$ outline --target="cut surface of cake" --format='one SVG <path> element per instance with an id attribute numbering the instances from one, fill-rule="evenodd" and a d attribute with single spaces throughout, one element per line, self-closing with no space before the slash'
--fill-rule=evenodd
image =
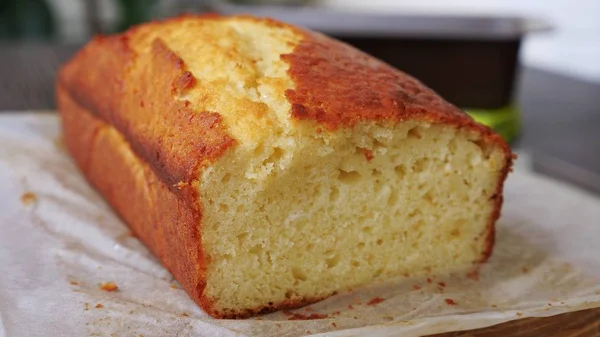
<path id="1" fill-rule="evenodd" d="M 307 304 L 378 279 L 473 268 L 491 255 L 494 239 L 494 224 L 501 210 L 503 185 L 514 156 L 500 136 L 478 123 L 410 76 L 347 45 L 323 35 L 272 20 L 241 16 L 224 17 L 188 15 L 137 26 L 122 34 L 95 38 L 62 67 L 57 82 L 57 101 L 62 118 L 65 144 L 83 173 L 201 307 L 214 317 L 237 318 Z"/>

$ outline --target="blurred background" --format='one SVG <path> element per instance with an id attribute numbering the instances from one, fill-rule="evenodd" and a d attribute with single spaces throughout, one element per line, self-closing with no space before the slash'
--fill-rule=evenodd
<path id="1" fill-rule="evenodd" d="M 95 34 L 120 32 L 135 24 L 183 13 L 219 12 L 225 14 L 245 13 L 272 17 L 326 33 L 353 45 L 413 75 L 481 122 L 497 130 L 516 148 L 530 152 L 534 169 L 569 181 L 600 193 L 600 34 L 600 0 L 254 0 L 1 0 L 0 5 L 0 110 L 54 109 L 53 82 L 57 67 Z"/>

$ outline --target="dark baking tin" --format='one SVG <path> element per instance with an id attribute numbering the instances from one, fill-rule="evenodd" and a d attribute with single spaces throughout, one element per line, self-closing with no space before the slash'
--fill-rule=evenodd
<path id="1" fill-rule="evenodd" d="M 262 17 L 270 17 L 296 25 L 316 30 L 344 41 L 414 76 L 433 89 L 446 99 L 463 108 L 493 109 L 503 107 L 512 102 L 520 46 L 523 38 L 527 33 L 549 29 L 544 23 L 513 17 L 445 16 L 441 15 L 373 14 L 334 11 L 316 7 L 297 7 L 237 6 L 218 4 L 212 9 L 222 14 L 249 14 Z"/>

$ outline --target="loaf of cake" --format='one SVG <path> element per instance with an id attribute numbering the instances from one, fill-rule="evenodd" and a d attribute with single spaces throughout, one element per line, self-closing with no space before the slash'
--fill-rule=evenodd
<path id="1" fill-rule="evenodd" d="M 59 70 L 56 91 L 65 144 L 83 174 L 201 307 L 214 318 L 239 318 L 309 304 L 341 291 L 401 275 L 421 275 L 475 268 L 490 256 L 494 241 L 494 225 L 501 210 L 503 185 L 514 156 L 500 136 L 475 121 L 414 78 L 350 46 L 319 33 L 267 19 L 246 16 L 186 15 L 137 26 L 121 34 L 95 37 Z"/>

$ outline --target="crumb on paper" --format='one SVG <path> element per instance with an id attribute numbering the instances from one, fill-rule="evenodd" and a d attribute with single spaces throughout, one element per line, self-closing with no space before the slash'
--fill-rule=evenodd
<path id="1" fill-rule="evenodd" d="M 28 192 L 23 193 L 20 198 L 21 203 L 25 206 L 28 206 L 36 202 L 37 201 L 37 197 L 36 194 L 30 191 L 26 191 Z"/>
<path id="2" fill-rule="evenodd" d="M 446 298 L 445 300 L 446 304 L 451 305 L 457 305 L 458 303 L 452 299 L 450 298 Z"/>
<path id="3" fill-rule="evenodd" d="M 332 322 L 331 325 L 335 328 L 337 328 L 337 324 L 334 322 Z"/>
<path id="4" fill-rule="evenodd" d="M 80 284 L 76 281 L 73 280 L 69 282 L 70 284 L 75 286 Z"/>
<path id="5" fill-rule="evenodd" d="M 100 284 L 100 289 L 109 292 L 113 292 L 118 290 L 119 289 L 117 285 L 114 282 L 110 281 L 111 282 L 104 282 Z"/>
<path id="6" fill-rule="evenodd" d="M 100 309 L 104 307 L 101 303 L 99 303 L 95 305 L 95 308 Z"/>
<path id="7" fill-rule="evenodd" d="M 407 278 L 411 276 L 407 273 L 404 273 L 403 276 Z"/>
<path id="8" fill-rule="evenodd" d="M 86 311 L 89 310 L 89 303 L 85 302 L 84 304 L 84 308 Z"/>
<path id="9" fill-rule="evenodd" d="M 308 320 L 321 319 L 328 318 L 328 315 L 324 314 L 321 314 L 313 313 L 310 315 L 305 315 L 296 313 L 287 319 L 290 320 Z"/>
<path id="10" fill-rule="evenodd" d="M 394 319 L 393 317 L 389 316 L 384 316 L 383 319 L 389 321 L 393 321 Z"/>
<path id="11" fill-rule="evenodd" d="M 354 309 L 352 305 L 348 305 L 348 308 L 349 310 L 353 310 Z"/>
<path id="12" fill-rule="evenodd" d="M 522 269 L 523 273 L 528 273 L 529 271 L 530 270 L 526 267 L 523 267 Z"/>
<path id="13" fill-rule="evenodd" d="M 172 289 L 179 289 L 178 285 L 175 283 L 171 283 L 170 286 Z"/>
<path id="14" fill-rule="evenodd" d="M 445 282 L 439 282 L 438 285 L 443 288 L 446 287 L 446 286 Z"/>
<path id="15" fill-rule="evenodd" d="M 59 149 L 64 150 L 65 148 L 65 146 L 63 138 L 60 136 L 59 136 L 55 138 L 54 137 L 53 142 L 54 146 Z"/>
<path id="16" fill-rule="evenodd" d="M 466 277 L 474 281 L 479 281 L 479 270 L 474 270 L 468 273 L 467 273 Z"/>
<path id="17" fill-rule="evenodd" d="M 280 323 L 276 323 L 274 324 L 278 327 L 281 327 L 281 324 Z"/>
<path id="18" fill-rule="evenodd" d="M 552 306 L 552 303 L 547 303 L 548 306 Z"/>
<path id="19" fill-rule="evenodd" d="M 497 305 L 496 304 L 492 304 L 491 307 L 493 308 L 497 308 Z"/>
<path id="20" fill-rule="evenodd" d="M 413 289 L 415 290 L 419 290 L 422 288 L 420 286 L 415 284 L 414 286 L 413 284 Z"/>
<path id="21" fill-rule="evenodd" d="M 331 312 L 330 316 L 339 316 L 340 315 L 340 311 L 336 311 L 332 313 Z"/>
<path id="22" fill-rule="evenodd" d="M 520 317 L 523 315 L 521 312 L 517 312 L 516 315 Z"/>
<path id="23" fill-rule="evenodd" d="M 427 283 L 431 284 L 432 283 L 432 279 L 428 277 L 427 279 Z"/>
<path id="24" fill-rule="evenodd" d="M 189 314 L 186 312 L 184 312 L 180 315 L 183 317 L 189 317 Z"/>
<path id="25" fill-rule="evenodd" d="M 382 299 L 384 298 L 378 297 L 376 297 L 372 299 L 366 304 L 372 306 L 373 306 L 378 304 L 386 300 Z"/>

